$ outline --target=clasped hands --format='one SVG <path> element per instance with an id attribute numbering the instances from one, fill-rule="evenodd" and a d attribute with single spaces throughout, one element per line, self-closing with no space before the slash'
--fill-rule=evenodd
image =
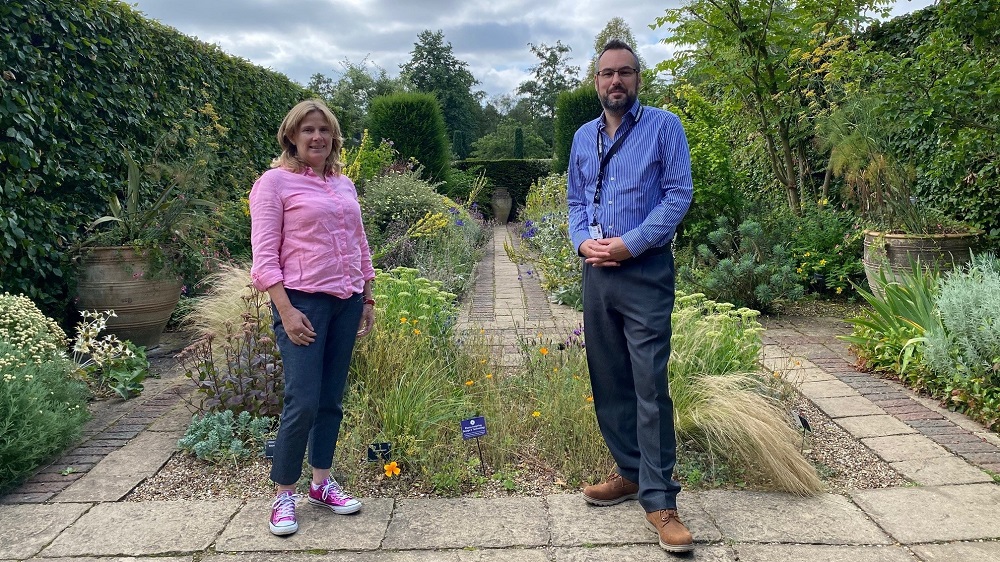
<path id="1" fill-rule="evenodd" d="M 611 238 L 597 239 L 588 239 L 581 243 L 579 250 L 584 257 L 587 264 L 596 267 L 617 267 L 623 261 L 633 257 L 628 249 L 624 244 L 620 236 Z"/>

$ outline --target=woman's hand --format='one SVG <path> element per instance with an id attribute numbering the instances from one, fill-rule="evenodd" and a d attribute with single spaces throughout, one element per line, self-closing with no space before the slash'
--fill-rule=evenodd
<path id="1" fill-rule="evenodd" d="M 374 305 L 367 303 L 363 305 L 363 311 L 362 315 L 357 333 L 357 337 L 363 337 L 369 334 L 373 329 L 375 320 Z"/>
<path id="2" fill-rule="evenodd" d="M 316 334 L 307 316 L 293 306 L 289 307 L 279 312 L 283 327 L 290 340 L 293 344 L 307 346 L 315 341 Z"/>

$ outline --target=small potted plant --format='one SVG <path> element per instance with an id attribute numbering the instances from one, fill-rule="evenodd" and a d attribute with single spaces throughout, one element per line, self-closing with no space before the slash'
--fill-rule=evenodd
<path id="1" fill-rule="evenodd" d="M 197 230 L 196 211 L 211 204 L 199 197 L 210 180 L 217 144 L 206 139 L 226 133 L 211 111 L 211 129 L 198 128 L 193 112 L 158 141 L 149 165 L 141 166 L 126 147 L 121 148 L 128 172 L 124 192 L 108 196 L 108 213 L 93 221 L 87 228 L 87 235 L 77 253 L 79 268 L 76 306 L 78 310 L 114 311 L 115 316 L 108 320 L 107 331 L 138 346 L 152 347 L 158 344 L 160 336 L 179 300 L 185 275 L 200 268 L 200 254 L 191 243 L 192 234 Z"/>

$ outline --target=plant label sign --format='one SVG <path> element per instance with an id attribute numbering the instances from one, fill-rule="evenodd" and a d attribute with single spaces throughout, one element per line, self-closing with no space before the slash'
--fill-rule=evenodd
<path id="1" fill-rule="evenodd" d="M 487 434 L 486 422 L 484 416 L 478 416 L 461 421 L 462 436 L 464 440 L 481 437 Z"/>
<path id="2" fill-rule="evenodd" d="M 373 443 L 368 446 L 367 453 L 367 461 L 369 462 L 388 461 L 391 456 L 391 444 L 387 442 L 380 442 L 376 443 Z"/>
<path id="3" fill-rule="evenodd" d="M 264 445 L 264 449 L 263 454 L 264 458 L 273 458 L 276 443 L 276 439 L 271 439 L 265 440 Z"/>

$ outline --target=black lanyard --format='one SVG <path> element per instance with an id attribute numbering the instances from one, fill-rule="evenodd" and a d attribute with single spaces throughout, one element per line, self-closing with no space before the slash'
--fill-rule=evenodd
<path id="1" fill-rule="evenodd" d="M 600 202 L 600 197 L 603 185 L 604 174 L 607 166 L 613 156 L 621 147 L 628 136 L 637 125 L 643 114 L 644 107 L 640 105 L 636 113 L 633 124 L 614 142 L 606 154 L 604 152 L 604 143 L 601 129 L 598 126 L 597 137 L 598 156 L 600 161 L 599 170 L 597 177 L 594 200 L 594 216 L 592 224 L 596 225 L 597 208 Z"/>

